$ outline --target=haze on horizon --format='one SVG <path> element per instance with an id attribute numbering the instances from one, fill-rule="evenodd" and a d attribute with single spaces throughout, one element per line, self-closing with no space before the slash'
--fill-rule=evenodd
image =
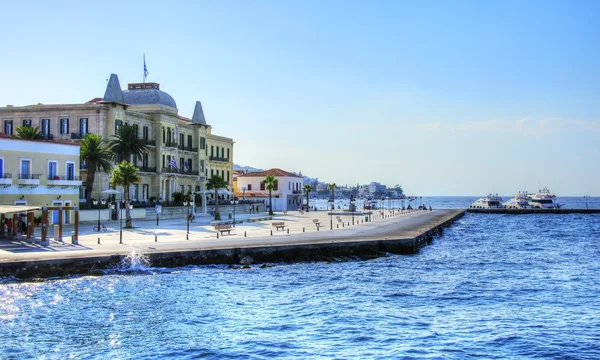
<path id="1" fill-rule="evenodd" d="M 206 118 L 217 134 L 234 138 L 234 163 L 261 168 L 277 167 L 341 185 L 378 181 L 389 186 L 400 183 L 407 193 L 427 195 L 484 195 L 488 193 L 513 194 L 520 190 L 534 191 L 546 185 L 559 196 L 600 195 L 600 32 L 600 2 L 594 1 L 465 1 L 447 2 L 425 1 L 228 1 L 202 2 L 104 1 L 102 5 L 72 1 L 3 2 L 3 16 L 0 104 L 81 103 L 103 94 L 110 73 L 118 74 L 122 85 L 143 80 L 142 53 L 146 54 L 149 77 L 175 98 L 181 115 L 191 116 L 196 99 L 202 101 Z"/>

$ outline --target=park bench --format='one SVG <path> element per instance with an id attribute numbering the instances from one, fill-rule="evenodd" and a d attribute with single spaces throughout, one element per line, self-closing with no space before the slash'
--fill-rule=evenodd
<path id="1" fill-rule="evenodd" d="M 319 219 L 313 219 L 313 223 L 318 227 L 320 226 L 321 222 L 320 223 Z"/>
<path id="2" fill-rule="evenodd" d="M 275 226 L 278 231 L 280 230 L 284 230 L 286 226 L 284 222 L 273 222 L 272 225 L 274 228 Z"/>
<path id="3" fill-rule="evenodd" d="M 340 216 L 336 216 L 336 220 L 337 218 L 338 223 L 342 223 L 343 221 Z"/>
<path id="4" fill-rule="evenodd" d="M 222 236 L 224 232 L 226 232 L 230 235 L 232 228 L 232 226 L 230 225 L 215 225 L 215 230 L 221 232 L 221 234 Z"/>

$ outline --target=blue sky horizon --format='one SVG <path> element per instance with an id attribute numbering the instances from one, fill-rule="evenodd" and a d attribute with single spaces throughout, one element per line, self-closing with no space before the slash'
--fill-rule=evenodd
<path id="1" fill-rule="evenodd" d="M 142 80 L 144 52 L 149 72 L 148 81 L 155 81 L 176 100 L 180 115 L 191 117 L 196 99 L 202 102 L 206 118 L 216 134 L 234 138 L 234 163 L 261 168 L 276 167 L 344 185 L 377 181 L 390 186 L 400 183 L 408 194 L 468 196 L 491 193 L 513 194 L 520 190 L 534 191 L 545 186 L 560 196 L 600 195 L 600 169 L 594 165 L 600 158 L 600 27 L 597 17 L 600 1 L 504 1 L 500 2 L 446 1 L 269 1 L 171 2 L 137 1 L 119 2 L 108 0 L 101 7 L 74 1 L 42 2 L 7 2 L 0 6 L 7 15 L 2 31 L 3 45 L 0 70 L 3 85 L 0 89 L 1 106 L 43 103 L 80 103 L 102 95 L 109 75 L 116 72 L 123 87 Z"/>

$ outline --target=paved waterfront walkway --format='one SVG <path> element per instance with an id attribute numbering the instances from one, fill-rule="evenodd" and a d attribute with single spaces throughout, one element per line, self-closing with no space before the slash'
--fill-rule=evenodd
<path id="1" fill-rule="evenodd" d="M 267 214 L 244 214 L 240 216 L 245 222 L 236 224 L 230 235 L 218 235 L 210 223 L 214 218 L 207 216 L 197 216 L 194 222 L 190 222 L 190 232 L 187 236 L 185 219 L 163 219 L 157 227 L 156 221 L 133 220 L 134 229 L 123 229 L 123 244 L 120 243 L 119 222 L 107 222 L 108 232 L 93 232 L 94 223 L 80 224 L 79 245 L 71 244 L 71 235 L 72 226 L 66 226 L 63 230 L 63 242 L 50 240 L 50 246 L 42 246 L 39 242 L 40 227 L 35 229 L 38 239 L 35 244 L 21 240 L 0 239 L 0 262 L 52 259 L 61 259 L 108 255 L 122 255 L 129 254 L 133 248 L 142 253 L 192 250 L 301 244 L 370 240 L 400 239 L 416 237 L 436 225 L 446 221 L 464 210 L 452 210 L 414 211 L 410 213 L 400 214 L 396 211 L 394 217 L 388 210 L 384 213 L 386 217 L 382 219 L 380 211 L 375 210 L 371 222 L 365 222 L 365 215 L 353 217 L 356 225 L 352 226 L 352 213 L 339 216 L 341 222 L 337 218 L 338 214 L 331 217 L 326 211 L 308 212 L 302 214 L 298 212 L 276 213 L 272 220 L 248 222 L 248 218 L 259 217 Z M 284 230 L 278 230 L 272 226 L 272 222 L 284 222 L 286 226 Z M 312 219 L 317 219 L 322 223 L 318 232 Z M 333 221 L 333 230 L 329 230 Z"/>

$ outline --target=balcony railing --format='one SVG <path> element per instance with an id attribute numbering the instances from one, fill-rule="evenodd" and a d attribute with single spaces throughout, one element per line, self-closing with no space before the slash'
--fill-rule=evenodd
<path id="1" fill-rule="evenodd" d="M 194 176 L 199 176 L 199 171 L 178 169 L 175 169 L 171 167 L 167 168 L 162 168 L 162 172 L 165 173 L 176 174 Z"/>
<path id="2" fill-rule="evenodd" d="M 3 186 L 8 187 L 12 185 L 12 174 L 10 173 L 0 173 L 0 185 L 5 185 Z"/>
<path id="3" fill-rule="evenodd" d="M 211 161 L 225 162 L 229 162 L 229 158 L 214 156 L 210 156 L 209 159 Z"/>
<path id="4" fill-rule="evenodd" d="M 178 146 L 176 141 L 170 141 L 165 143 L 166 147 L 168 147 L 177 148 Z"/>
<path id="5" fill-rule="evenodd" d="M 179 145 L 178 148 L 179 150 L 191 152 L 198 152 L 198 148 L 196 147 L 181 145 Z"/>
<path id="6" fill-rule="evenodd" d="M 156 141 L 154 140 L 143 139 L 143 140 L 145 144 L 145 145 L 150 146 L 156 146 Z"/>
<path id="7" fill-rule="evenodd" d="M 156 167 L 147 167 L 141 166 L 143 167 L 139 167 L 139 172 L 156 173 Z"/>
<path id="8" fill-rule="evenodd" d="M 84 133 L 71 133 L 71 139 L 75 139 L 74 140 L 78 139 L 82 139 L 84 138 L 86 134 Z"/>
<path id="9" fill-rule="evenodd" d="M 57 175 L 48 175 L 47 178 L 49 180 L 55 181 L 53 180 L 60 181 L 81 181 L 81 176 L 75 176 Z"/>
<path id="10" fill-rule="evenodd" d="M 12 173 L 0 173 L 0 179 L 12 179 Z"/>
<path id="11" fill-rule="evenodd" d="M 42 174 L 19 174 L 19 179 L 25 179 L 23 180 L 31 179 L 35 180 L 35 179 L 39 180 Z"/>
<path id="12" fill-rule="evenodd" d="M 302 190 L 293 190 L 292 193 L 295 194 L 302 194 Z"/>
<path id="13" fill-rule="evenodd" d="M 40 185 L 40 178 L 42 174 L 19 174 L 19 181 L 18 179 L 19 188 L 27 186 L 34 187 L 36 187 Z"/>

